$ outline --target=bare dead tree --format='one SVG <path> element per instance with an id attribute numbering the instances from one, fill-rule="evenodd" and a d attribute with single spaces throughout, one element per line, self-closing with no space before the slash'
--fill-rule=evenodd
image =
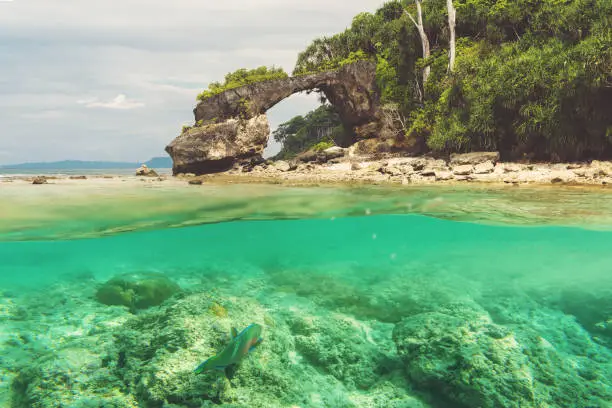
<path id="1" fill-rule="evenodd" d="M 449 25 L 450 34 L 449 47 L 449 71 L 453 73 L 454 69 L 456 52 L 456 36 L 455 32 L 456 20 L 456 10 L 454 7 L 452 0 L 447 0 L 448 19 Z"/>
<path id="2" fill-rule="evenodd" d="M 421 39 L 423 55 L 423 59 L 429 58 L 430 54 L 430 44 L 426 33 L 423 26 L 422 9 L 421 4 L 422 0 L 415 0 L 416 5 L 417 9 L 417 20 L 406 10 L 404 10 L 405 14 L 409 17 L 416 27 L 419 33 Z M 428 65 L 423 68 L 423 77 L 422 81 L 424 86 L 426 82 L 430 73 L 430 66 Z M 422 100 L 422 94 L 421 97 Z"/>
<path id="3" fill-rule="evenodd" d="M 401 112 L 397 103 L 388 103 L 383 105 L 381 110 L 388 123 L 391 124 L 395 132 L 394 136 L 404 132 L 407 127 L 407 120 L 405 116 Z"/>

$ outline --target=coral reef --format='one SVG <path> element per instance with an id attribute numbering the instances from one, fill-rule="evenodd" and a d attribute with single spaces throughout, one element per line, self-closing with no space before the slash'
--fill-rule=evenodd
<path id="1" fill-rule="evenodd" d="M 606 374 L 610 368 L 611 352 L 593 344 L 589 337 L 583 333 L 572 340 L 579 342 L 580 349 L 577 356 L 564 344 L 555 339 L 525 324 L 509 327 L 496 324 L 486 310 L 474 302 L 464 303 L 450 303 L 435 311 L 417 314 L 406 318 L 396 325 L 393 334 L 399 353 L 403 359 L 407 376 L 419 388 L 456 407 L 566 407 L 602 407 L 612 403 L 610 388 L 612 384 Z M 569 330 L 580 333 L 580 327 L 556 313 L 559 321 Z M 541 316 L 550 321 L 555 312 L 540 311 Z M 598 351 L 585 358 L 583 353 L 589 349 Z M 567 362 L 575 362 L 582 370 L 574 368 Z"/>
<path id="2" fill-rule="evenodd" d="M 0 405 L 13 408 L 98 407 L 135 408 L 247 407 L 256 408 L 342 408 L 605 407 L 612 403 L 612 351 L 597 342 L 574 318 L 554 306 L 554 301 L 514 288 L 479 287 L 477 283 L 459 282 L 455 269 L 423 269 L 420 263 L 407 263 L 402 270 L 388 270 L 388 276 L 377 275 L 375 270 L 351 265 L 330 269 L 326 280 L 321 270 L 301 271 L 281 268 L 225 270 L 220 263 L 205 270 L 174 272 L 173 279 L 190 290 L 179 293 L 153 308 L 131 310 L 123 305 L 108 306 L 95 299 L 100 287 L 95 280 L 80 277 L 42 293 L 6 295 L 0 303 Z M 240 362 L 228 379 L 221 370 L 194 374 L 194 368 L 229 344 L 231 327 L 242 329 L 253 322 L 263 326 L 263 342 Z"/>
<path id="3" fill-rule="evenodd" d="M 96 293 L 96 299 L 100 302 L 107 305 L 115 305 L 128 306 L 131 310 L 140 309 L 145 309 L 153 306 L 157 306 L 173 295 L 180 291 L 180 287 L 169 278 L 162 274 L 147 272 L 149 273 L 133 273 L 125 274 L 112 278 L 101 286 Z"/>

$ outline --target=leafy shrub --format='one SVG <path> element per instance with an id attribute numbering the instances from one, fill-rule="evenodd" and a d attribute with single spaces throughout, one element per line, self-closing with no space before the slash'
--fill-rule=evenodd
<path id="1" fill-rule="evenodd" d="M 273 66 L 271 67 L 262 66 L 251 70 L 248 70 L 243 68 L 227 74 L 226 75 L 223 83 L 217 82 L 213 82 L 209 84 L 208 89 L 199 94 L 197 98 L 199 100 L 204 100 L 228 90 L 259 82 L 287 78 L 288 75 L 282 68 Z"/>

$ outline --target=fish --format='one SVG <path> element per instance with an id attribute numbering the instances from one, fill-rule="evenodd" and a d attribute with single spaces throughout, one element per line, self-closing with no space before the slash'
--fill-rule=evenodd
<path id="1" fill-rule="evenodd" d="M 231 341 L 222 351 L 214 356 L 209 358 L 196 367 L 193 373 L 198 374 L 206 371 L 213 370 L 223 370 L 227 378 L 231 379 L 235 370 L 237 364 L 250 352 L 260 345 L 263 340 L 261 336 L 262 330 L 262 326 L 254 322 L 239 333 L 235 328 L 231 328 Z"/>

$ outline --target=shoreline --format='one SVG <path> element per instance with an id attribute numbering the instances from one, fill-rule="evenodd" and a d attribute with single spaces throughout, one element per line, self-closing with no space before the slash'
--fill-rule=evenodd
<path id="1" fill-rule="evenodd" d="M 44 179 L 43 184 L 96 184 L 117 182 L 130 184 L 159 182 L 185 184 L 239 184 L 271 184 L 293 186 L 337 185 L 341 186 L 362 185 L 428 186 L 477 185 L 489 186 L 526 185 L 535 187 L 554 186 L 576 186 L 607 187 L 612 186 L 612 161 L 593 161 L 589 163 L 535 163 L 499 162 L 487 153 L 471 153 L 463 155 L 455 155 L 449 161 L 425 157 L 401 157 L 382 159 L 373 159 L 365 157 L 352 157 L 335 159 L 320 163 L 292 163 L 284 161 L 270 161 L 247 168 L 237 168 L 224 172 L 204 175 L 180 174 L 175 176 L 164 174 L 154 177 L 119 174 L 80 174 L 74 171 L 69 174 L 23 174 L 13 175 L 7 174 L 0 176 L 0 186 L 6 186 L 14 182 L 23 183 L 32 183 L 37 179 Z"/>
<path id="2" fill-rule="evenodd" d="M 537 163 L 499 162 L 495 153 L 482 152 L 454 155 L 448 160 L 437 159 L 426 157 L 400 157 L 381 159 L 373 159 L 366 157 L 345 157 L 320 163 L 292 163 L 284 161 L 268 162 L 249 168 L 240 168 L 221 173 L 198 176 L 179 175 L 175 178 L 189 180 L 195 179 L 204 182 L 216 181 L 297 185 L 339 184 L 344 185 L 417 185 L 466 185 L 470 184 L 497 185 L 528 185 L 537 186 L 554 185 L 577 186 L 599 186 L 603 187 L 612 185 L 612 161 L 593 161 L 589 163 Z"/>

